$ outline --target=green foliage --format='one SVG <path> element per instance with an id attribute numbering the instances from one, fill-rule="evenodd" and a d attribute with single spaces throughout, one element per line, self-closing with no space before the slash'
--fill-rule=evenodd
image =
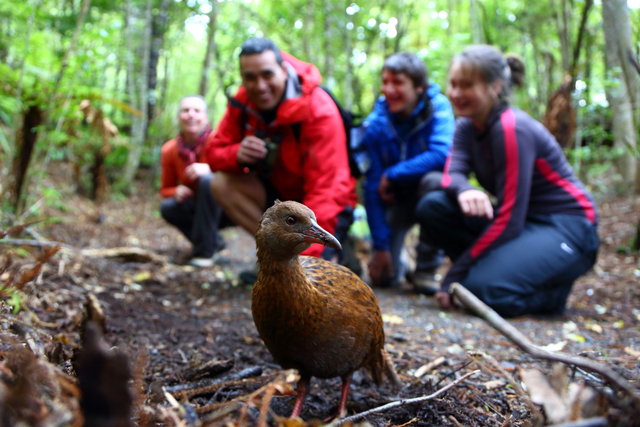
<path id="1" fill-rule="evenodd" d="M 17 292 L 12 292 L 9 296 L 6 302 L 12 308 L 12 312 L 13 314 L 17 314 L 21 309 L 23 305 L 23 300 L 21 294 Z"/>
<path id="2" fill-rule="evenodd" d="M 49 187 L 42 190 L 42 196 L 44 200 L 45 205 L 56 209 L 62 212 L 66 212 L 70 211 L 70 207 L 67 204 L 65 199 L 63 195 L 59 190 Z"/>
<path id="3" fill-rule="evenodd" d="M 380 69 L 385 57 L 396 51 L 415 51 L 426 63 L 431 81 L 446 89 L 448 66 L 453 55 L 471 43 L 486 42 L 522 56 L 527 70 L 526 87 L 514 94 L 518 106 L 540 119 L 550 94 L 561 84 L 564 74 L 556 13 L 559 0 L 534 2 L 493 0 L 468 2 L 405 0 L 393 2 L 381 0 L 344 1 L 332 0 L 292 0 L 288 2 L 248 0 L 239 2 L 199 0 L 169 2 L 167 27 L 159 50 L 158 85 L 150 96 L 157 100 L 139 163 L 145 167 L 157 165 L 160 145 L 175 135 L 177 103 L 181 96 L 198 91 L 207 38 L 208 13 L 213 5 L 216 9 L 215 57 L 206 95 L 214 128 L 226 106 L 225 90 L 233 92 L 239 84 L 237 57 L 239 45 L 250 36 L 266 36 L 275 40 L 282 49 L 318 66 L 326 83 L 344 104 L 361 114 L 369 113 L 379 92 Z M 142 110 L 140 102 L 145 89 L 139 85 L 147 59 L 141 55 L 151 25 L 146 15 L 147 1 L 114 2 L 94 0 L 73 50 L 67 56 L 77 24 L 80 2 L 61 2 L 57 0 L 26 0 L 24 2 L 0 2 L 0 159 L 3 182 L 15 149 L 13 140 L 21 113 L 28 103 L 37 103 L 46 113 L 46 122 L 40 131 L 33 167 L 39 169 L 49 161 L 71 161 L 83 174 L 81 181 L 88 181 L 87 175 L 103 145 L 98 133 L 88 125 L 78 105 L 86 98 L 117 127 L 121 135 L 114 139 L 104 162 L 111 178 L 119 176 L 130 154 L 134 125 Z M 597 146 L 610 140 L 610 115 L 592 101 L 612 82 L 605 79 L 600 5 L 595 5 L 587 22 L 588 41 L 577 71 L 587 88 L 581 130 L 586 146 L 571 155 L 589 177 L 603 174 L 592 155 L 611 165 L 617 153 L 604 154 L 609 148 Z M 586 0 L 570 1 L 569 38 L 575 43 L 577 25 Z M 640 34 L 640 11 L 630 11 L 634 34 Z M 160 0 L 150 0 L 153 14 L 160 12 Z"/>
<path id="4" fill-rule="evenodd" d="M 620 174 L 615 171 L 615 162 L 627 154 L 622 149 L 618 148 L 610 147 L 596 143 L 592 143 L 581 147 L 570 150 L 566 153 L 568 159 L 573 166 L 576 172 L 582 181 L 588 184 L 591 190 L 598 195 L 607 196 L 622 194 L 628 189 Z"/>

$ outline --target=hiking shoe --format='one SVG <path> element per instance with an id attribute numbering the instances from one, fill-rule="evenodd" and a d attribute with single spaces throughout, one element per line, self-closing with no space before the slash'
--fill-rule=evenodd
<path id="1" fill-rule="evenodd" d="M 189 260 L 188 264 L 194 267 L 203 268 L 213 267 L 211 266 L 213 266 L 215 262 L 213 258 L 211 257 L 194 257 Z"/>
<path id="2" fill-rule="evenodd" d="M 438 275 L 434 274 L 433 272 L 419 271 L 414 271 L 416 272 L 406 274 L 407 281 L 413 285 L 414 289 L 417 293 L 429 296 L 433 296 L 439 289 Z"/>

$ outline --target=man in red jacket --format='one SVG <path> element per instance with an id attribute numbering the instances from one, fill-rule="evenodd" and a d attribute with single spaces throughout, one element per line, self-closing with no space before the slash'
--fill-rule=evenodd
<path id="1" fill-rule="evenodd" d="M 319 225 L 335 235 L 339 240 L 343 239 L 352 220 L 352 211 L 356 202 L 355 179 L 351 176 L 348 161 L 345 132 L 339 110 L 329 94 L 319 87 L 322 78 L 317 68 L 279 50 L 270 39 L 252 38 L 243 43 L 239 57 L 242 85 L 235 96 L 229 99 L 228 107 L 216 131 L 210 138 L 207 148 L 209 163 L 217 175 L 211 186 L 214 196 L 230 219 L 253 235 L 257 230 L 262 214 L 276 200 L 295 200 L 305 204 L 315 212 Z M 337 254 L 323 251 L 323 245 L 314 244 L 302 254 L 335 259 Z"/>
<path id="2" fill-rule="evenodd" d="M 168 222 L 178 228 L 193 245 L 191 264 L 198 267 L 205 267 L 213 265 L 212 257 L 224 244 L 217 232 L 222 211 L 211 195 L 210 188 L 213 175 L 209 165 L 206 161 L 205 144 L 211 132 L 205 100 L 199 95 L 184 96 L 180 102 L 178 117 L 180 132 L 176 137 L 163 144 L 161 152 L 161 184 L 160 193 L 163 198 L 160 208 L 161 215 Z"/>

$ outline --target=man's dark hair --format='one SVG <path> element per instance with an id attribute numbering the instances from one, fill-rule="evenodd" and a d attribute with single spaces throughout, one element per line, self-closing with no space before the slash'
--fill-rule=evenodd
<path id="1" fill-rule="evenodd" d="M 241 49 L 239 54 L 239 58 L 240 57 L 248 55 L 259 54 L 266 51 L 270 51 L 274 52 L 276 58 L 277 64 L 282 64 L 283 60 L 279 49 L 273 41 L 267 38 L 254 37 L 247 40 L 241 45 Z"/>
<path id="2" fill-rule="evenodd" d="M 415 87 L 422 87 L 426 90 L 428 83 L 428 77 L 426 68 L 422 60 L 419 59 L 415 54 L 407 52 L 401 52 L 390 55 L 385 61 L 382 69 L 390 71 L 395 74 L 400 73 L 406 74 L 412 81 Z"/>

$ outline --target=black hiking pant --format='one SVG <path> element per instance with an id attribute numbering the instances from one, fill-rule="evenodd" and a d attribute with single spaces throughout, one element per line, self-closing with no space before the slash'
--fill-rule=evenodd
<path id="1" fill-rule="evenodd" d="M 527 218 L 524 229 L 519 235 L 479 257 L 470 269 L 461 284 L 501 315 L 511 317 L 526 314 L 563 314 L 574 280 L 594 266 L 599 245 L 596 226 L 580 216 L 555 214 L 531 216 Z M 418 206 L 418 216 L 427 234 L 427 238 L 439 247 L 454 261 L 473 244 L 490 222 L 484 218 L 464 216 L 457 202 L 442 191 L 435 191 L 424 196 Z"/>
<path id="2" fill-rule="evenodd" d="M 166 221 L 180 230 L 193 246 L 192 256 L 206 258 L 211 257 L 225 245 L 218 233 L 222 210 L 213 197 L 210 188 L 210 183 L 215 174 L 209 174 L 199 178 L 195 197 L 179 202 L 174 198 L 167 198 L 162 201 L 160 208 L 161 215 Z"/>

